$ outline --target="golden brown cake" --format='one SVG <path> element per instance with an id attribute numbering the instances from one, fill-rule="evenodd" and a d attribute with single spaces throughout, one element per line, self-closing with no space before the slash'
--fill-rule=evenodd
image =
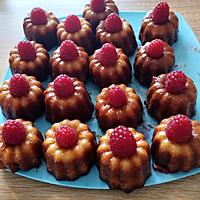
<path id="1" fill-rule="evenodd" d="M 13 172 L 15 172 L 19 170 L 28 170 L 34 167 L 38 167 L 39 166 L 41 162 L 42 150 L 42 136 L 38 129 L 34 127 L 33 123 L 29 121 L 25 121 L 21 119 L 17 119 L 15 120 L 7 120 L 4 124 L 0 125 L 0 168 L 6 168 L 12 171 Z"/>
<path id="2" fill-rule="evenodd" d="M 46 49 L 44 49 L 43 45 L 40 44 L 33 41 L 29 42 L 30 41 L 21 41 L 23 42 L 19 42 L 17 46 L 15 46 L 13 50 L 11 50 L 9 59 L 10 67 L 12 74 L 20 73 L 21 74 L 26 74 L 31 76 L 35 76 L 39 81 L 43 81 L 47 79 L 49 72 L 49 55 Z"/>
<path id="3" fill-rule="evenodd" d="M 43 143 L 43 149 L 44 155 L 46 162 L 47 170 L 55 176 L 59 180 L 73 180 L 79 178 L 79 177 L 88 173 L 91 167 L 96 161 L 96 150 L 97 146 L 96 141 L 94 136 L 87 125 L 82 123 L 78 120 L 73 120 L 71 121 L 67 120 L 61 121 L 63 122 L 53 124 L 51 128 L 47 131 L 45 135 L 45 139 Z"/>
<path id="4" fill-rule="evenodd" d="M 124 191 L 128 193 L 137 188 L 143 187 L 146 180 L 151 174 L 150 167 L 149 146 L 145 139 L 144 135 L 138 132 L 132 128 L 128 128 L 121 126 L 116 127 L 118 128 L 107 130 L 104 136 L 100 137 L 99 142 L 99 146 L 97 150 L 97 163 L 100 173 L 100 178 L 104 181 L 109 185 L 110 189 L 119 189 Z"/>
<path id="5" fill-rule="evenodd" d="M 97 96 L 96 101 L 96 116 L 99 123 L 100 128 L 104 131 L 105 131 L 110 128 L 114 128 L 119 125 L 122 125 L 136 128 L 143 120 L 143 106 L 139 96 L 135 93 L 134 89 L 126 86 L 124 84 L 116 85 L 113 84 L 107 88 L 103 88 L 100 94 Z"/>
<path id="6" fill-rule="evenodd" d="M 154 135 L 152 141 L 151 152 L 154 163 L 154 167 L 155 169 L 165 173 L 171 173 L 179 171 L 183 171 L 186 172 L 192 169 L 200 166 L 200 123 L 197 121 L 193 121 L 189 120 L 186 116 L 180 115 L 176 115 L 166 119 L 162 120 L 160 124 L 156 127 L 154 131 Z"/>
<path id="7" fill-rule="evenodd" d="M 26 120 L 34 121 L 43 114 L 44 110 L 44 104 L 43 91 L 42 84 L 38 81 L 37 81 L 35 77 L 31 76 L 28 76 L 24 74 L 16 74 L 12 76 L 10 80 L 5 81 L 3 85 L 0 88 L 0 105 L 3 113 L 6 118 L 14 119 L 18 118 L 22 118 Z"/>
<path id="8" fill-rule="evenodd" d="M 132 68 L 128 57 L 122 52 L 122 49 L 116 48 L 111 44 L 106 43 L 108 44 L 104 44 L 102 48 L 98 50 L 97 49 L 91 57 L 90 56 L 90 61 L 89 68 L 90 74 L 94 82 L 97 86 L 101 88 L 106 87 L 112 84 L 118 84 L 122 83 L 127 84 L 131 81 L 132 74 L 131 76 L 131 68 Z"/>
<path id="9" fill-rule="evenodd" d="M 31 13 L 27 15 L 24 20 L 23 25 L 24 32 L 27 39 L 28 40 L 32 40 L 38 43 L 40 43 L 44 45 L 44 46 L 48 51 L 57 45 L 57 38 L 56 34 L 57 30 L 57 26 L 59 22 L 55 15 L 51 12 L 42 10 L 44 9 L 39 8 L 36 8 L 32 9 Z"/>
<path id="10" fill-rule="evenodd" d="M 45 101 L 46 118 L 49 122 L 53 123 L 61 121 L 65 119 L 81 119 L 79 120 L 84 121 L 89 120 L 91 116 L 93 111 L 93 105 L 90 96 L 85 87 L 84 83 L 80 81 L 76 78 L 71 78 L 66 75 L 59 75 L 53 82 L 49 83 L 47 89 L 44 91 Z"/>
<path id="11" fill-rule="evenodd" d="M 100 21 L 106 19 L 107 16 L 112 13 L 117 13 L 118 15 L 118 9 L 114 1 L 112 0 L 91 0 L 90 3 L 87 3 L 84 8 L 83 17 L 88 21 L 91 23 L 93 31 L 96 31 L 96 27 L 97 27 Z"/>
<path id="12" fill-rule="evenodd" d="M 87 53 L 84 50 L 84 48 L 76 46 L 73 41 L 69 40 L 64 40 L 66 41 L 63 41 L 60 47 L 59 47 L 54 51 L 50 60 L 50 62 L 52 77 L 54 80 L 58 75 L 63 74 L 65 74 L 71 77 L 76 77 L 83 82 L 86 81 L 87 75 L 88 75 L 89 61 Z"/>

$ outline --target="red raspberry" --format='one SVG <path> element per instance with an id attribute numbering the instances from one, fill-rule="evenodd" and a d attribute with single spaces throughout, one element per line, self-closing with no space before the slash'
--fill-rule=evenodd
<path id="1" fill-rule="evenodd" d="M 61 56 L 62 60 L 67 61 L 71 61 L 77 59 L 79 55 L 77 48 L 74 42 L 70 40 L 66 40 L 64 41 L 63 41 L 60 47 L 60 58 Z"/>
<path id="2" fill-rule="evenodd" d="M 121 107 L 126 104 L 127 100 L 125 92 L 118 86 L 116 85 L 112 85 L 114 86 L 109 87 L 108 94 L 108 99 L 111 106 L 116 107 Z"/>
<path id="3" fill-rule="evenodd" d="M 154 23 L 159 24 L 163 24 L 167 22 L 169 17 L 169 7 L 167 3 L 168 2 L 161 2 L 157 4 L 154 8 L 151 16 Z"/>
<path id="4" fill-rule="evenodd" d="M 137 152 L 136 151 L 137 146 L 136 141 L 133 135 L 129 129 L 123 126 L 117 126 L 113 131 L 110 136 L 110 142 L 109 140 L 110 148 L 114 156 L 118 156 L 123 158 L 128 157 L 130 157 Z"/>
<path id="5" fill-rule="evenodd" d="M 31 15 L 30 16 L 32 24 L 37 25 L 43 25 L 47 24 L 47 18 L 46 14 L 44 10 L 40 8 L 33 8 L 31 12 Z"/>
<path id="6" fill-rule="evenodd" d="M 9 88 L 10 94 L 14 97 L 19 97 L 27 95 L 29 93 L 30 87 L 28 82 L 24 76 L 20 74 L 16 74 L 12 76 L 9 83 Z"/>
<path id="7" fill-rule="evenodd" d="M 167 125 L 166 129 L 165 129 L 168 139 L 172 141 L 172 142 L 179 143 L 183 143 L 187 142 L 190 138 L 192 134 L 192 123 L 190 119 L 187 116 L 179 114 L 179 115 L 174 116 Z"/>
<path id="8" fill-rule="evenodd" d="M 21 59 L 21 60 L 26 61 L 31 61 L 36 59 L 36 51 L 34 47 L 33 46 L 30 41 L 22 41 L 18 43 L 18 52 Z"/>
<path id="9" fill-rule="evenodd" d="M 110 33 L 114 33 L 119 32 L 122 30 L 122 21 L 120 17 L 115 13 L 110 14 L 106 19 L 105 22 L 105 26 L 106 30 Z"/>
<path id="10" fill-rule="evenodd" d="M 75 90 L 72 79 L 69 76 L 62 74 L 60 75 L 55 79 L 53 83 L 55 94 L 59 97 L 64 98 L 70 96 L 74 91 Z"/>
<path id="11" fill-rule="evenodd" d="M 91 0 L 90 7 L 91 5 L 91 8 L 93 11 L 99 13 L 97 12 L 101 12 L 105 11 L 105 4 L 104 0 Z"/>
<path id="12" fill-rule="evenodd" d="M 73 33 L 79 31 L 81 29 L 81 25 L 79 17 L 78 17 L 75 15 L 68 15 L 64 23 L 65 30 L 68 32 Z"/>
<path id="13" fill-rule="evenodd" d="M 111 66 L 116 64 L 118 55 L 117 54 L 115 46 L 109 43 L 105 43 L 107 44 L 104 44 L 100 50 L 98 51 L 96 55 L 99 62 L 104 66 Z"/>
<path id="14" fill-rule="evenodd" d="M 172 94 L 178 94 L 183 92 L 186 86 L 187 80 L 187 76 L 181 71 L 172 71 L 174 72 L 170 72 L 167 76 L 165 83 L 165 87 L 167 91 L 168 92 Z"/>
<path id="15" fill-rule="evenodd" d="M 163 55 L 164 49 L 164 43 L 163 41 L 159 39 L 156 39 L 148 43 L 145 49 L 146 52 L 148 56 L 156 59 L 161 57 Z"/>
<path id="16" fill-rule="evenodd" d="M 56 141 L 59 146 L 59 147 L 64 148 L 69 148 L 75 145 L 77 141 L 77 134 L 75 130 L 75 129 L 65 126 L 61 126 L 56 132 L 55 135 Z"/>
<path id="17" fill-rule="evenodd" d="M 11 145 L 17 145 L 24 141 L 26 137 L 26 133 L 24 125 L 19 121 L 15 120 L 7 120 L 3 126 L 2 132 L 2 136 L 6 144 Z"/>

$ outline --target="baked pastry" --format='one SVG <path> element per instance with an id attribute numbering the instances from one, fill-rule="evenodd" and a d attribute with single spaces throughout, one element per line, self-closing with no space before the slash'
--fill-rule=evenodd
<path id="1" fill-rule="evenodd" d="M 151 41 L 155 39 L 161 39 L 171 45 L 177 40 L 178 28 L 178 19 L 174 12 L 170 11 L 167 2 L 160 2 L 155 6 L 153 10 L 147 13 L 142 22 L 142 23 L 139 34 L 139 38 L 143 44 L 149 41 Z"/>
<path id="2" fill-rule="evenodd" d="M 110 189 L 120 189 L 128 193 L 137 188 L 143 187 L 146 180 L 151 174 L 150 167 L 150 156 L 149 158 L 150 151 L 148 143 L 146 142 L 143 134 L 138 132 L 132 128 L 127 128 L 123 126 L 119 126 L 114 129 L 110 129 L 106 131 L 106 134 L 99 138 L 99 146 L 97 150 L 97 163 L 100 173 L 100 178 L 104 181 L 109 185 Z"/>
<path id="3" fill-rule="evenodd" d="M 60 43 L 65 40 L 70 40 L 74 41 L 77 45 L 83 47 L 88 54 L 92 54 L 95 49 L 96 43 L 96 39 L 94 34 L 92 30 L 91 24 L 86 20 L 75 15 L 68 15 L 66 19 L 61 21 L 57 27 L 57 36 L 59 43 Z"/>
<path id="4" fill-rule="evenodd" d="M 39 166 L 41 162 L 42 150 L 42 136 L 38 129 L 34 127 L 33 123 L 29 121 L 25 121 L 21 119 L 18 119 L 14 120 L 8 120 L 3 124 L 0 125 L 0 168 L 6 168 L 13 172 L 15 172 L 19 170 L 28 170 L 34 167 L 38 167 Z"/>
<path id="5" fill-rule="evenodd" d="M 37 81 L 35 77 L 31 76 L 28 76 L 24 74 L 16 74 L 12 76 L 10 80 L 5 81 L 1 88 L 0 89 L 0 105 L 3 113 L 5 117 L 11 119 L 22 118 L 26 120 L 33 121 L 34 121 L 43 114 L 44 110 L 44 102 L 42 84 L 38 81 Z"/>
<path id="6" fill-rule="evenodd" d="M 154 77 L 152 81 L 151 85 L 147 93 L 147 98 L 146 102 L 148 111 L 150 115 L 159 121 L 170 116 L 178 114 L 182 114 L 186 115 L 191 118 L 195 115 L 196 111 L 196 105 L 197 91 L 195 86 L 192 80 L 186 76 L 183 72 L 179 71 L 174 71 L 167 74 L 163 74 L 157 77 Z"/>
<path id="7" fill-rule="evenodd" d="M 134 32 L 129 22 L 128 23 L 125 19 L 121 19 L 117 14 L 113 13 L 106 18 L 106 20 L 100 22 L 98 26 L 97 25 L 96 34 L 97 42 L 102 45 L 106 43 L 111 43 L 117 47 L 117 48 L 121 48 L 126 55 L 128 56 L 132 54 L 135 50 L 137 46 L 137 43 L 135 37 Z"/>
<path id="8" fill-rule="evenodd" d="M 47 12 L 40 8 L 33 8 L 30 14 L 27 15 L 24 20 L 23 25 L 24 32 L 27 39 L 28 40 L 32 40 L 38 43 L 40 43 L 44 45 L 44 46 L 48 51 L 57 45 L 57 38 L 56 34 L 57 30 L 57 26 L 59 22 L 55 15 L 51 12 Z"/>
<path id="9" fill-rule="evenodd" d="M 132 68 L 128 57 L 123 53 L 121 49 L 117 48 L 111 44 L 107 43 L 103 45 L 101 49 L 95 51 L 93 55 L 90 57 L 90 61 L 89 68 L 90 74 L 94 82 L 97 86 L 101 88 L 106 87 L 112 84 L 118 84 L 122 83 L 127 84 L 131 81 L 132 74 L 131 76 L 131 68 Z"/>
<path id="10" fill-rule="evenodd" d="M 134 74 L 136 79 L 142 84 L 146 86 L 149 86 L 152 80 L 152 76 L 157 76 L 161 74 L 167 73 L 172 70 L 173 67 L 175 62 L 174 50 L 171 46 L 159 39 L 155 39 L 154 41 L 148 42 L 143 46 L 139 47 L 137 51 L 134 63 Z"/>
<path id="11" fill-rule="evenodd" d="M 112 0 L 91 0 L 90 3 L 87 3 L 84 8 L 83 17 L 88 21 L 89 21 L 92 26 L 93 31 L 96 31 L 96 27 L 97 27 L 100 21 L 106 19 L 107 16 L 112 13 L 119 13 L 118 9 L 114 1 Z"/>
<path id="12" fill-rule="evenodd" d="M 162 120 L 160 124 L 156 127 L 154 131 L 154 135 L 152 141 L 151 152 L 154 163 L 154 167 L 155 169 L 165 173 L 171 173 L 179 171 L 183 171 L 186 172 L 196 167 L 200 167 L 200 124 L 198 121 L 194 121 L 190 120 L 187 116 L 182 115 L 178 114 L 180 115 L 172 116 L 169 118 Z"/>
<path id="13" fill-rule="evenodd" d="M 54 51 L 50 60 L 50 62 L 52 77 L 54 80 L 58 75 L 63 74 L 65 74 L 71 77 L 76 77 L 80 80 L 84 82 L 86 79 L 88 74 L 89 62 L 88 56 L 87 54 L 82 47 L 79 47 L 75 45 L 73 41 L 69 40 L 64 40 L 66 41 L 63 41 L 60 47 L 59 47 Z"/>
<path id="14" fill-rule="evenodd" d="M 17 46 L 15 46 L 13 50 L 11 50 L 9 59 L 10 67 L 12 74 L 20 73 L 21 74 L 26 74 L 31 76 L 35 76 L 39 81 L 43 81 L 47 79 L 49 72 L 49 55 L 46 49 L 44 49 L 42 45 L 33 41 L 29 42 L 30 41 L 21 41 L 23 42 L 19 42 Z"/>
<path id="15" fill-rule="evenodd" d="M 53 82 L 49 83 L 47 89 L 44 91 L 45 101 L 46 118 L 49 122 L 53 123 L 61 121 L 65 119 L 81 119 L 79 120 L 84 121 L 89 120 L 91 116 L 93 111 L 93 105 L 90 96 L 85 87 L 83 82 L 80 81 L 76 78 L 71 78 L 66 75 L 59 75 Z"/>
<path id="16" fill-rule="evenodd" d="M 116 85 L 113 84 L 107 88 L 103 88 L 100 94 L 97 96 L 96 101 L 96 116 L 99 123 L 100 128 L 104 131 L 105 131 L 110 128 L 114 128 L 119 125 L 122 125 L 136 128 L 143 120 L 143 106 L 141 102 L 140 97 L 135 93 L 134 89 L 126 86 L 124 84 Z"/>
<path id="17" fill-rule="evenodd" d="M 97 146 L 96 141 L 94 136 L 87 125 L 82 123 L 78 120 L 74 120 L 70 121 L 66 119 L 62 122 L 53 124 L 51 128 L 47 131 L 45 135 L 45 139 L 43 143 L 43 150 L 46 163 L 47 170 L 55 176 L 59 180 L 73 180 L 79 178 L 79 177 L 88 173 L 91 167 L 96 161 L 96 150 Z"/>

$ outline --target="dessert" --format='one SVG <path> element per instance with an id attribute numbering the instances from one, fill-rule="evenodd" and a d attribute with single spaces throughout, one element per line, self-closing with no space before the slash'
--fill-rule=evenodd
<path id="1" fill-rule="evenodd" d="M 114 45 L 107 43 L 103 45 L 101 49 L 95 51 L 93 55 L 90 58 L 89 70 L 93 80 L 96 85 L 101 88 L 106 87 L 112 84 L 118 84 L 122 83 L 127 84 L 131 81 L 131 65 L 128 57 L 123 53 L 121 49 L 117 48 L 116 49 Z"/>
<path id="2" fill-rule="evenodd" d="M 110 189 L 120 189 L 128 193 L 137 188 L 143 187 L 146 180 L 151 174 L 150 167 L 149 146 L 145 139 L 143 134 L 136 131 L 135 129 L 122 126 L 119 126 L 114 129 L 110 129 L 106 131 L 106 134 L 99 139 L 99 146 L 97 150 L 97 163 L 100 173 L 100 178 L 104 181 L 109 185 Z"/>
<path id="3" fill-rule="evenodd" d="M 65 74 L 71 77 L 76 77 L 80 80 L 84 82 L 86 80 L 88 73 L 89 60 L 87 54 L 82 47 L 79 47 L 75 45 L 73 41 L 69 40 L 64 40 L 66 41 L 63 41 L 60 47 L 59 47 L 54 51 L 50 60 L 50 62 L 52 77 L 54 80 L 58 75 L 63 74 Z"/>
<path id="4" fill-rule="evenodd" d="M 105 131 L 110 128 L 114 128 L 119 125 L 122 125 L 136 128 L 143 120 L 143 106 L 141 102 L 140 97 L 135 93 L 134 89 L 126 86 L 124 84 L 116 85 L 113 84 L 107 88 L 103 88 L 100 94 L 97 96 L 96 101 L 96 116 L 99 123 L 100 128 L 104 131 Z"/>
<path id="5" fill-rule="evenodd" d="M 100 43 L 102 45 L 106 43 L 111 43 L 117 47 L 117 48 L 121 48 L 126 55 L 128 56 L 132 54 L 135 50 L 137 46 L 137 43 L 135 37 L 134 32 L 130 24 L 125 19 L 121 19 L 117 14 L 113 13 L 112 13 L 103 21 L 100 22 L 96 30 L 96 36 L 98 43 Z"/>
<path id="6" fill-rule="evenodd" d="M 45 101 L 46 118 L 49 122 L 53 123 L 61 121 L 65 119 L 80 119 L 81 121 L 85 121 L 89 119 L 91 117 L 93 110 L 93 104 L 92 104 L 90 96 L 85 87 L 83 82 L 80 81 L 76 78 L 70 78 L 69 76 L 65 75 L 59 75 L 53 82 L 49 83 L 47 89 L 44 91 Z"/>
<path id="7" fill-rule="evenodd" d="M 10 80 L 5 81 L 3 85 L 0 88 L 0 105 L 3 113 L 6 118 L 14 119 L 18 118 L 22 118 L 26 120 L 33 121 L 34 121 L 43 114 L 44 108 L 44 102 L 42 84 L 38 81 L 37 81 L 35 77 L 31 76 L 28 76 L 24 74 L 16 74 L 12 76 Z"/>
<path id="8" fill-rule="evenodd" d="M 151 152 L 154 163 L 154 167 L 155 169 L 165 173 L 171 173 L 179 171 L 188 171 L 196 167 L 200 167 L 200 124 L 198 121 L 194 121 L 190 120 L 187 116 L 182 115 L 178 114 L 180 115 L 172 116 L 169 118 L 162 120 L 160 124 L 156 127 L 154 131 L 154 135 L 152 141 Z"/>
<path id="9" fill-rule="evenodd" d="M 147 98 L 146 102 L 148 111 L 150 115 L 159 121 L 170 116 L 178 114 L 182 114 L 186 115 L 191 118 L 195 115 L 196 111 L 196 105 L 197 91 L 195 86 L 192 80 L 186 76 L 183 72 L 179 71 L 174 71 L 167 74 L 163 74 L 157 77 L 153 77 L 153 79 L 150 87 L 147 93 Z"/>
<path id="10" fill-rule="evenodd" d="M 24 32 L 27 39 L 28 40 L 32 40 L 38 43 L 39 43 L 43 44 L 45 48 L 49 51 L 49 50 L 57 45 L 57 38 L 56 34 L 57 30 L 57 26 L 59 22 L 55 15 L 51 12 L 44 11 L 43 9 L 39 8 L 33 8 L 30 14 L 27 15 L 24 20 L 23 25 Z"/>
<path id="11" fill-rule="evenodd" d="M 59 180 L 73 180 L 78 178 L 83 175 L 88 174 L 89 170 L 96 160 L 96 150 L 97 144 L 94 136 L 87 125 L 82 123 L 78 120 L 73 120 L 71 121 L 67 119 L 61 122 L 53 124 L 51 128 L 47 131 L 45 135 L 45 139 L 43 143 L 43 149 L 44 155 L 46 162 L 47 170 L 55 176 Z"/>
<path id="12" fill-rule="evenodd" d="M 91 0 L 90 3 L 87 3 L 84 8 L 83 17 L 88 21 L 91 23 L 93 31 L 96 31 L 96 28 L 101 20 L 104 20 L 108 15 L 112 13 L 117 13 L 118 15 L 118 9 L 114 1 L 112 0 Z"/>
<path id="13" fill-rule="evenodd" d="M 20 73 L 21 74 L 26 74 L 31 76 L 35 76 L 39 81 L 43 81 L 47 79 L 49 72 L 49 55 L 46 49 L 44 49 L 42 45 L 33 41 L 29 42 L 30 41 L 20 41 L 17 46 L 15 46 L 13 50 L 11 50 L 9 59 L 10 67 L 12 74 Z"/>
<path id="14" fill-rule="evenodd" d="M 33 123 L 29 121 L 25 121 L 21 119 L 18 119 L 14 120 L 8 120 L 3 124 L 0 125 L 0 168 L 6 168 L 13 172 L 15 172 L 19 170 L 28 170 L 34 167 L 38 167 L 39 166 L 41 162 L 42 148 L 42 136 L 38 129 L 34 127 Z"/>
<path id="15" fill-rule="evenodd" d="M 68 15 L 65 20 L 62 20 L 57 27 L 57 36 L 59 43 L 60 43 L 65 40 L 71 40 L 75 42 L 76 44 L 77 45 L 83 47 L 88 54 L 92 54 L 94 50 L 96 45 L 96 41 L 95 36 L 92 30 L 91 25 L 88 21 L 75 15 Z"/>
<path id="16" fill-rule="evenodd" d="M 149 86 L 152 80 L 152 76 L 157 76 L 161 74 L 168 73 L 172 68 L 175 62 L 174 50 L 171 46 L 159 39 L 155 39 L 154 41 L 148 42 L 144 45 L 140 47 L 137 51 L 134 63 L 134 74 L 136 79 L 142 84 L 146 86 Z"/>
<path id="17" fill-rule="evenodd" d="M 161 39 L 171 45 L 177 40 L 178 26 L 178 19 L 174 12 L 173 11 L 169 11 L 169 7 L 167 3 L 168 2 L 159 2 L 154 8 L 154 9 L 147 13 L 142 22 L 142 23 L 139 34 L 139 39 L 141 40 L 142 44 L 144 44 L 149 41 L 151 41 L 155 39 Z"/>

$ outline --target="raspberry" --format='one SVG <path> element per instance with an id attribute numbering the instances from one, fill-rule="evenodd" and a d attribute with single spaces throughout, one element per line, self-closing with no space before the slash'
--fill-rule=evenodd
<path id="1" fill-rule="evenodd" d="M 81 29 L 81 25 L 79 17 L 78 17 L 75 15 L 68 15 L 64 23 L 65 30 L 68 32 L 73 33 L 79 31 Z"/>
<path id="2" fill-rule="evenodd" d="M 120 16 L 114 13 L 110 14 L 106 19 L 105 22 L 105 26 L 106 30 L 110 33 L 114 33 L 119 32 L 122 30 L 122 21 L 120 17 L 118 17 Z"/>
<path id="3" fill-rule="evenodd" d="M 163 24 L 167 22 L 169 17 L 169 7 L 167 3 L 168 2 L 161 2 L 157 4 L 154 8 L 151 16 L 154 23 L 157 24 Z"/>
<path id="4" fill-rule="evenodd" d="M 56 141 L 59 146 L 60 147 L 65 148 L 69 148 L 75 145 L 77 141 L 77 134 L 75 130 L 75 129 L 65 126 L 60 126 L 62 127 L 58 128 L 55 134 Z"/>
<path id="5" fill-rule="evenodd" d="M 9 83 L 9 88 L 10 94 L 14 97 L 19 97 L 27 95 L 29 93 L 30 87 L 28 82 L 24 76 L 20 74 L 16 74 L 12 76 Z"/>
<path id="6" fill-rule="evenodd" d="M 55 93 L 58 97 L 64 98 L 69 96 L 73 93 L 75 88 L 74 87 L 72 80 L 69 76 L 62 74 L 60 75 L 54 80 L 53 85 Z"/>
<path id="7" fill-rule="evenodd" d="M 183 143 L 187 142 L 190 138 L 192 134 L 192 123 L 190 119 L 187 116 L 179 114 L 179 115 L 174 116 L 167 125 L 166 129 L 165 129 L 168 139 L 172 141 L 172 142 L 179 143 Z"/>
<path id="8" fill-rule="evenodd" d="M 64 40 L 66 41 L 63 41 L 60 47 L 60 58 L 61 56 L 62 60 L 67 61 L 71 61 L 76 59 L 79 55 L 77 48 L 73 41 L 69 40 Z"/>
<path id="9" fill-rule="evenodd" d="M 100 50 L 98 51 L 96 55 L 99 62 L 104 66 L 111 66 L 116 64 L 118 55 L 117 54 L 115 46 L 109 43 L 105 43 L 107 44 L 104 44 Z"/>
<path id="10" fill-rule="evenodd" d="M 33 46 L 30 41 L 22 41 L 18 43 L 18 52 L 21 59 L 21 60 L 26 61 L 32 61 L 36 59 L 36 51 L 34 47 Z"/>
<path id="11" fill-rule="evenodd" d="M 121 107 L 126 104 L 127 101 L 125 93 L 119 86 L 115 85 L 114 85 L 110 87 L 109 86 L 108 95 L 108 99 L 111 106 L 116 107 Z"/>
<path id="12" fill-rule="evenodd" d="M 148 44 L 145 49 L 146 52 L 148 56 L 156 59 L 161 57 L 163 55 L 164 49 L 164 43 L 163 41 L 159 39 L 156 39 L 152 41 L 148 43 Z"/>
<path id="13" fill-rule="evenodd" d="M 26 133 L 24 125 L 19 121 L 15 120 L 7 120 L 3 126 L 2 131 L 2 136 L 6 144 L 11 145 L 17 145 L 24 141 L 26 137 Z"/>
<path id="14" fill-rule="evenodd" d="M 183 92 L 186 86 L 187 80 L 187 78 L 185 74 L 181 71 L 172 71 L 174 72 L 170 72 L 167 76 L 166 80 L 165 81 L 165 87 L 167 91 L 168 92 L 172 94 L 178 94 Z"/>
<path id="15" fill-rule="evenodd" d="M 104 0 L 91 0 L 91 5 L 90 3 L 91 8 L 93 11 L 99 13 L 97 12 L 101 12 L 105 11 L 105 4 Z"/>
<path id="16" fill-rule="evenodd" d="M 110 140 L 109 145 L 110 143 L 110 148 L 114 156 L 118 156 L 123 158 L 132 156 L 136 151 L 137 145 L 135 139 L 133 135 L 129 129 L 123 126 L 119 126 L 114 129 L 110 136 Z"/>
<path id="17" fill-rule="evenodd" d="M 43 25 L 47 24 L 47 18 L 46 14 L 44 10 L 40 8 L 33 8 L 31 12 L 31 15 L 30 16 L 32 24 L 37 25 Z"/>

